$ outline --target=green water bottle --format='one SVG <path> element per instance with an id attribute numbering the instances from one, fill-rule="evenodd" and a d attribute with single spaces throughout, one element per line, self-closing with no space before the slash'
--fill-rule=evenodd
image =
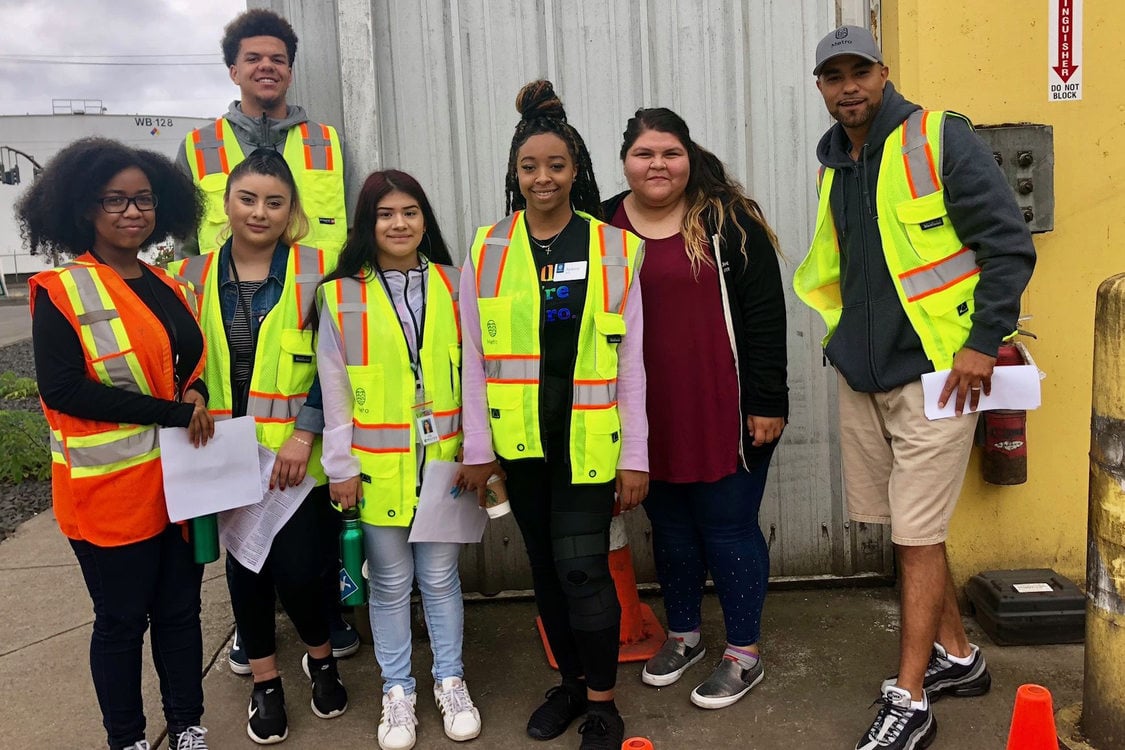
<path id="1" fill-rule="evenodd" d="M 341 562 L 340 579 L 340 595 L 341 603 L 346 606 L 360 606 L 365 604 L 367 591 L 362 571 L 364 561 L 363 532 L 360 526 L 358 509 L 352 508 L 343 511 L 343 526 L 340 536 L 340 558 Z"/>
<path id="2" fill-rule="evenodd" d="M 219 556 L 219 538 L 216 513 L 190 519 L 190 537 L 192 544 L 195 563 L 206 564 L 215 561 Z"/>

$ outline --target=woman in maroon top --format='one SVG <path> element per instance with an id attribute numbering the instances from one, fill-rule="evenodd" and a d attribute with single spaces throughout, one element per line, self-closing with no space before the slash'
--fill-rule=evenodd
<path id="1" fill-rule="evenodd" d="M 758 652 L 761 615 L 769 571 L 768 548 L 757 520 L 770 459 L 788 417 L 785 305 L 775 237 L 758 206 L 727 173 L 719 159 L 692 141 L 685 121 L 669 109 L 639 109 L 627 124 L 621 154 L 629 190 L 602 204 L 607 221 L 646 238 L 646 259 L 640 274 L 646 295 L 644 352 L 647 374 L 651 482 L 645 508 L 652 524 L 657 573 L 664 595 L 670 635 L 660 652 L 646 663 L 641 679 L 653 686 L 671 685 L 705 654 L 700 634 L 703 585 L 709 571 L 715 584 L 725 620 L 726 650 L 711 675 L 692 690 L 691 701 L 704 709 L 731 706 L 761 680 L 764 673 Z"/>

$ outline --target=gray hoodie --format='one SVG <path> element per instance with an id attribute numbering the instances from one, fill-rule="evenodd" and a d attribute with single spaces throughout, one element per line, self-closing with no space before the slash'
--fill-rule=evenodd
<path id="1" fill-rule="evenodd" d="M 817 156 L 823 166 L 838 170 L 828 197 L 841 248 L 841 289 L 843 308 L 840 322 L 824 352 L 854 391 L 884 392 L 913 381 L 934 369 L 903 309 L 885 259 L 877 223 L 876 192 L 884 141 L 919 106 L 906 100 L 888 80 L 884 96 L 857 161 L 850 157 L 851 144 L 842 126 L 836 122 L 818 143 Z M 974 296 L 975 309 L 967 347 L 994 357 L 1003 338 L 1016 328 L 1020 297 L 1031 276 L 1036 255 L 1029 232 L 1010 189 L 987 146 L 959 116 L 944 119 L 942 172 L 948 216 L 961 241 L 975 252 L 981 272 Z"/>

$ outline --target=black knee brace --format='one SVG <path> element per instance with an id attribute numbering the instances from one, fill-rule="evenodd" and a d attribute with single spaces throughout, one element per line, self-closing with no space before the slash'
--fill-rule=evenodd
<path id="1" fill-rule="evenodd" d="M 557 575 L 567 600 L 571 625 L 575 630 L 596 631 L 615 626 L 620 620 L 620 608 L 608 564 L 609 538 L 608 528 L 596 528 L 604 524 L 604 517 L 595 514 L 575 513 L 556 513 L 553 518 L 556 536 L 553 540 L 553 553 Z"/>

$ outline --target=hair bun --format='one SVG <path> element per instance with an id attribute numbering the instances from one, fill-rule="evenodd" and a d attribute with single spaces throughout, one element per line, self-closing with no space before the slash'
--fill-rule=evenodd
<path id="1" fill-rule="evenodd" d="M 566 113 L 562 103 L 555 91 L 551 82 L 546 80 L 538 80 L 529 83 L 522 87 L 516 98 L 516 108 L 524 121 L 539 118 L 547 118 L 566 122 Z"/>

